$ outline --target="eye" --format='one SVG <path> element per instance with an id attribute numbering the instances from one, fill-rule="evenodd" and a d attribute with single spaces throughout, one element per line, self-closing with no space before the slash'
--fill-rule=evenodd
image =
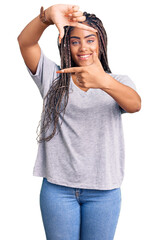
<path id="1" fill-rule="evenodd" d="M 71 42 L 72 45 L 76 45 L 80 42 L 76 41 Z"/>
<path id="2" fill-rule="evenodd" d="M 94 40 L 91 40 L 91 39 L 87 41 L 90 43 L 94 42 Z"/>

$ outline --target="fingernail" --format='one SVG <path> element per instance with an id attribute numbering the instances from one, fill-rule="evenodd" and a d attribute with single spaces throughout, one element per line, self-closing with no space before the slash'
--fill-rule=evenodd
<path id="1" fill-rule="evenodd" d="M 56 73 L 61 73 L 65 71 L 63 70 L 60 70 L 56 71 Z"/>

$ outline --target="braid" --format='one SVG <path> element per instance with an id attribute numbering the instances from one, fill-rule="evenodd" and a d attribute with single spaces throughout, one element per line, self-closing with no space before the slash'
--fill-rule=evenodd
<path id="1" fill-rule="evenodd" d="M 100 53 L 99 58 L 102 64 L 104 70 L 107 72 L 111 73 L 111 71 L 108 64 L 107 53 L 107 35 L 104 27 L 102 21 L 98 18 L 97 18 L 95 14 L 90 14 L 86 12 L 84 12 L 83 15 L 86 16 L 86 21 L 90 26 L 94 28 L 98 31 L 99 47 Z"/>
<path id="2" fill-rule="evenodd" d="M 43 100 L 43 109 L 41 115 L 41 119 L 39 122 L 37 129 L 37 134 L 40 126 L 40 132 L 37 138 L 37 140 L 39 143 L 43 141 L 48 141 L 53 138 L 56 133 L 57 126 L 59 119 L 59 115 L 63 120 L 69 97 L 69 89 L 70 83 L 71 73 L 64 73 L 59 75 L 56 79 L 53 80 L 51 85 L 46 95 Z M 83 15 L 87 17 L 86 18 L 85 22 L 90 26 L 94 28 L 98 31 L 99 49 L 99 58 L 103 67 L 106 72 L 111 73 L 108 63 L 107 54 L 107 35 L 101 20 L 97 18 L 95 14 L 90 14 L 84 11 Z M 71 56 L 69 36 L 74 27 L 68 26 L 64 27 L 65 33 L 60 45 L 58 42 L 58 46 L 61 59 L 61 69 L 73 67 L 76 66 Z M 50 128 L 54 127 L 52 132 L 47 138 L 45 135 L 46 131 Z M 39 135 L 42 134 L 42 138 L 38 140 Z M 63 111 L 63 117 L 59 114 Z M 62 108 L 63 105 L 63 110 Z"/>

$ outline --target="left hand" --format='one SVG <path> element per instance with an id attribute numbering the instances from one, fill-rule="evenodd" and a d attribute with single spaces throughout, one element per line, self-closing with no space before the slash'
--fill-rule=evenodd
<path id="1" fill-rule="evenodd" d="M 77 81 L 79 82 L 79 86 L 85 88 L 102 88 L 106 83 L 106 74 L 96 52 L 94 52 L 93 55 L 93 62 L 91 65 L 80 67 L 75 67 L 58 70 L 57 73 L 74 73 L 77 77 Z"/>

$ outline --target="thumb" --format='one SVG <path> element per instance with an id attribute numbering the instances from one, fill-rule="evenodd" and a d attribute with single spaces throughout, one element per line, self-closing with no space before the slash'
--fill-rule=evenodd
<path id="1" fill-rule="evenodd" d="M 97 52 L 93 52 L 93 57 L 92 55 L 93 59 L 93 63 L 98 62 L 99 62 L 98 56 Z"/>
<path id="2" fill-rule="evenodd" d="M 60 25 L 57 26 L 59 33 L 59 43 L 61 43 L 61 39 L 64 37 L 64 30 L 63 26 L 58 26 Z"/>

